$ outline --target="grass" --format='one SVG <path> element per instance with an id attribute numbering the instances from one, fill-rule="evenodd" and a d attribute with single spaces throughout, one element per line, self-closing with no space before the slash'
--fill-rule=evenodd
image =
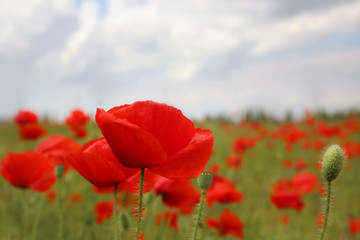
<path id="1" fill-rule="evenodd" d="M 316 218 L 322 210 L 323 201 L 317 191 L 302 197 L 306 205 L 300 213 L 290 209 L 278 210 L 269 200 L 272 191 L 272 185 L 281 178 L 289 178 L 298 171 L 294 169 L 284 169 L 281 165 L 281 161 L 286 158 L 294 160 L 302 157 L 310 166 L 305 170 L 316 173 L 322 183 L 321 174 L 315 167 L 321 156 L 318 151 L 310 150 L 303 150 L 299 144 L 295 144 L 292 152 L 286 152 L 283 141 L 266 138 L 258 143 L 244 154 L 244 160 L 241 170 L 233 170 L 226 167 L 225 158 L 232 153 L 231 145 L 238 136 L 254 136 L 254 131 L 247 128 L 241 130 L 235 125 L 229 125 L 230 133 L 219 124 L 214 122 L 203 122 L 198 125 L 213 130 L 215 141 L 214 146 L 215 152 L 209 162 L 208 167 L 215 163 L 220 164 L 221 168 L 218 175 L 225 176 L 231 179 L 245 196 L 244 201 L 240 203 L 228 204 L 215 203 L 212 208 L 205 207 L 203 215 L 218 218 L 224 208 L 228 208 L 238 216 L 245 224 L 243 239 L 270 240 L 291 240 L 317 239 L 319 235 L 319 229 L 316 224 Z M 58 227 L 58 217 L 56 201 L 49 203 L 45 195 L 26 190 L 26 199 L 23 198 L 23 190 L 12 187 L 0 176 L 0 240 L 20 240 L 23 228 L 22 220 L 24 199 L 29 207 L 30 227 L 25 239 L 30 239 L 32 227 L 36 218 L 40 218 L 36 239 L 41 240 L 56 238 Z M 112 194 L 106 195 L 99 195 L 92 192 L 90 184 L 75 171 L 70 171 L 63 179 L 64 225 L 63 240 L 92 239 L 106 240 L 113 238 L 112 219 L 107 220 L 101 225 L 95 223 L 94 205 L 101 200 L 112 200 Z M 327 231 L 327 239 L 341 240 L 356 239 L 357 236 L 350 235 L 348 228 L 349 217 L 360 218 L 360 193 L 358 177 L 360 173 L 360 162 L 358 157 L 348 162 L 347 170 L 341 173 L 337 180 L 333 184 L 333 191 L 336 196 L 332 201 L 330 221 Z M 147 217 L 143 222 L 142 228 L 147 240 L 166 239 L 191 239 L 194 217 L 180 215 L 179 224 L 180 229 L 178 233 L 164 225 L 160 226 L 155 226 L 155 218 L 158 213 L 163 213 L 167 208 L 161 201 L 160 196 L 155 196 L 152 191 L 144 196 Z M 9 152 L 20 152 L 26 150 L 33 150 L 39 141 L 22 141 L 18 139 L 17 127 L 12 124 L 2 124 L 0 128 L 0 160 Z M 123 239 L 132 239 L 136 221 L 132 214 L 132 209 L 137 206 L 132 206 L 121 210 L 126 212 L 131 219 L 130 232 L 123 232 Z M 72 136 L 66 126 L 44 125 L 50 134 L 61 134 Z M 82 144 L 102 134 L 93 122 L 88 127 L 89 133 L 87 138 L 78 141 Z M 204 239 L 219 239 L 215 232 L 202 225 L 200 236 Z M 78 193 L 83 196 L 83 200 L 68 206 L 67 201 L 71 193 Z M 282 223 L 277 220 L 283 215 L 288 215 L 291 220 L 287 225 Z M 350 136 L 351 140 L 360 142 L 360 135 L 357 133 Z M 327 143 L 338 143 L 338 138 L 325 139 Z M 270 130 L 274 130 L 278 126 L 274 124 L 269 124 L 265 127 Z M 267 142 L 271 142 L 274 146 L 269 150 L 265 146 Z M 220 239 L 235 239 L 230 234 Z M 306 126 L 302 126 L 303 130 L 308 130 Z"/>

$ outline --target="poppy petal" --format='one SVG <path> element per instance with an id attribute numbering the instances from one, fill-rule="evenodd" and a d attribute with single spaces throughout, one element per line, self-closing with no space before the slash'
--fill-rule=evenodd
<path id="1" fill-rule="evenodd" d="M 167 155 L 170 156 L 188 145 L 195 133 L 194 125 L 189 119 L 185 117 L 179 109 L 165 104 L 151 101 L 139 101 L 130 105 L 126 105 L 122 107 L 116 107 L 108 111 L 114 115 L 116 119 L 124 119 L 131 123 L 132 123 L 150 133 L 158 139 Z"/>
<path id="2" fill-rule="evenodd" d="M 121 119 L 114 120 L 112 114 L 108 113 L 101 109 L 98 109 L 96 116 L 96 120 L 104 136 L 118 160 L 126 167 L 133 168 L 145 168 L 155 164 L 160 164 L 166 161 L 166 154 L 158 140 L 148 132 L 131 123 Z"/>
<path id="3" fill-rule="evenodd" d="M 117 162 L 108 161 L 108 160 L 98 155 L 89 153 L 75 153 L 68 156 L 67 160 L 83 177 L 96 186 L 101 188 L 113 186 L 117 184 L 123 180 L 125 176 L 124 172 L 119 167 Z M 101 174 L 98 173 L 101 172 Z"/>
<path id="4" fill-rule="evenodd" d="M 196 129 L 196 133 L 191 141 L 188 146 L 187 146 L 169 158 L 164 164 L 152 166 L 149 167 L 149 170 L 155 173 L 168 178 L 194 178 L 199 176 L 203 172 L 212 152 L 213 141 L 213 133 L 209 130 Z"/>

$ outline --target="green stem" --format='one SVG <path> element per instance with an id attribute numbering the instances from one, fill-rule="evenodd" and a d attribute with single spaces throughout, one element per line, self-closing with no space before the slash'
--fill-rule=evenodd
<path id="1" fill-rule="evenodd" d="M 117 213 L 117 192 L 118 184 L 116 184 L 114 190 L 114 198 L 113 215 L 115 228 L 114 231 L 114 239 L 117 240 L 119 235 L 119 231 L 118 226 L 119 228 Z"/>
<path id="2" fill-rule="evenodd" d="M 41 196 L 41 198 L 38 203 L 36 216 L 33 224 L 31 238 L 29 239 L 33 240 L 36 239 L 37 232 L 40 218 L 42 214 L 43 208 L 43 204 L 45 199 L 44 196 Z"/>
<path id="3" fill-rule="evenodd" d="M 202 207 L 203 209 L 205 194 L 207 192 L 203 190 L 201 193 L 201 198 L 198 212 L 196 220 L 194 233 L 193 238 L 193 240 L 196 240 L 197 239 L 197 235 L 198 227 L 200 222 Z"/>
<path id="4" fill-rule="evenodd" d="M 323 223 L 322 230 L 320 238 L 320 240 L 323 240 L 325 235 L 325 232 L 327 224 L 329 212 L 330 204 L 331 185 L 331 181 L 328 181 L 327 192 L 326 205 L 324 221 Z"/>
<path id="5" fill-rule="evenodd" d="M 23 239 L 25 240 L 27 236 L 28 222 L 28 217 L 29 211 L 28 202 L 26 194 L 26 189 L 23 189 L 23 215 L 24 213 L 23 218 Z"/>
<path id="6" fill-rule="evenodd" d="M 58 212 L 59 222 L 58 239 L 61 240 L 62 240 L 63 232 L 63 215 L 62 206 L 61 189 L 61 177 L 59 177 L 58 180 L 57 184 L 58 190 Z"/>
<path id="7" fill-rule="evenodd" d="M 140 238 L 141 223 L 142 215 L 142 208 L 143 192 L 144 176 L 145 168 L 141 168 L 140 182 L 139 185 L 140 185 L 139 192 L 138 209 L 137 229 L 136 232 L 136 240 L 139 240 Z"/>

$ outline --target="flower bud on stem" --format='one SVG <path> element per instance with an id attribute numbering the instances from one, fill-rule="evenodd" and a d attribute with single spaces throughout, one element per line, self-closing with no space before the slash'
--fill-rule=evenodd
<path id="1" fill-rule="evenodd" d="M 320 237 L 320 240 L 324 240 L 327 225 L 330 205 L 331 189 L 331 182 L 336 179 L 338 175 L 341 171 L 343 167 L 345 157 L 344 154 L 343 150 L 341 149 L 339 145 L 331 145 L 326 151 L 323 158 L 322 165 L 322 174 L 324 178 L 328 181 L 326 201 L 325 214 L 324 220 Z"/>
<path id="2" fill-rule="evenodd" d="M 213 173 L 205 171 L 207 172 L 203 172 L 197 179 L 198 184 L 201 189 L 201 198 L 198 213 L 196 218 L 195 227 L 193 238 L 193 240 L 195 240 L 197 239 L 197 235 L 198 227 L 200 222 L 201 214 L 204 203 L 206 191 L 211 185 L 212 181 L 212 174 Z"/>

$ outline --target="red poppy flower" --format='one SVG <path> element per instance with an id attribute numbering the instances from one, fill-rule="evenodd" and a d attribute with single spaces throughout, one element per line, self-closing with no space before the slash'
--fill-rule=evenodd
<path id="1" fill-rule="evenodd" d="M 277 208 L 281 209 L 292 208 L 296 210 L 296 211 L 300 211 L 303 209 L 304 205 L 304 204 L 301 200 L 301 194 L 291 191 L 287 190 L 283 190 L 281 191 L 277 191 L 270 197 L 271 201 Z"/>
<path id="2" fill-rule="evenodd" d="M 87 135 L 87 131 L 85 127 L 83 126 L 78 126 L 74 125 L 76 126 L 70 126 L 71 133 L 72 132 L 74 133 L 76 137 L 81 138 L 85 138 Z"/>
<path id="3" fill-rule="evenodd" d="M 36 124 L 38 122 L 38 118 L 36 114 L 36 113 L 29 111 L 24 110 L 20 110 L 14 118 L 14 122 L 19 125 L 30 124 Z"/>
<path id="4" fill-rule="evenodd" d="M 209 171 L 213 173 L 213 175 L 217 174 L 220 170 L 221 168 L 219 164 L 217 163 L 215 163 L 211 165 L 209 169 Z"/>
<path id="5" fill-rule="evenodd" d="M 302 172 L 296 174 L 291 178 L 290 185 L 293 190 L 301 194 L 310 193 L 317 189 L 318 182 L 318 178 L 314 173 L 308 172 Z"/>
<path id="6" fill-rule="evenodd" d="M 224 209 L 224 210 L 220 216 L 220 218 L 218 221 L 217 219 L 208 217 L 205 219 L 207 224 L 209 228 L 216 229 L 218 230 L 218 234 L 224 236 L 230 234 L 238 238 L 242 238 L 243 237 L 243 233 L 244 223 L 234 214 L 227 209 Z"/>
<path id="7" fill-rule="evenodd" d="M 81 202 L 83 199 L 82 195 L 78 193 L 75 193 L 71 194 L 68 198 L 67 202 L 67 206 L 70 207 L 73 203 L 77 202 Z"/>
<path id="8" fill-rule="evenodd" d="M 57 192 L 53 190 L 51 190 L 45 193 L 47 197 L 47 201 L 50 203 L 54 201 L 57 195 Z"/>
<path id="9" fill-rule="evenodd" d="M 106 219 L 110 219 L 112 215 L 114 209 L 114 205 L 113 201 L 109 200 L 110 201 L 102 201 L 96 204 L 94 208 L 94 210 L 96 214 L 96 219 L 95 217 L 96 223 L 100 224 Z"/>
<path id="10" fill-rule="evenodd" d="M 336 125 L 332 126 L 327 125 L 325 122 L 320 122 L 318 125 L 316 130 L 319 134 L 329 138 L 332 137 L 339 136 L 339 137 L 343 134 L 341 130 L 340 126 Z"/>
<path id="11" fill-rule="evenodd" d="M 323 224 L 325 216 L 323 213 L 322 213 L 318 214 L 318 215 L 316 219 L 317 226 L 320 228 L 324 225 Z"/>
<path id="12" fill-rule="evenodd" d="M 19 128 L 19 133 L 20 139 L 25 140 L 35 140 L 41 137 L 42 136 L 47 134 L 47 130 L 42 127 L 36 124 L 27 124 L 25 125 L 20 125 Z"/>
<path id="13" fill-rule="evenodd" d="M 244 196 L 241 192 L 236 190 L 236 188 L 233 183 L 229 180 L 227 178 L 218 176 L 214 176 L 212 182 L 212 183 L 209 189 L 207 189 L 205 197 L 206 197 L 207 204 L 211 207 L 215 202 L 224 203 L 229 203 L 240 202 L 243 200 Z"/>
<path id="14" fill-rule="evenodd" d="M 179 231 L 178 220 L 178 213 L 176 212 L 167 211 L 162 214 L 158 214 L 156 217 L 156 225 L 160 226 L 162 222 L 164 222 L 166 223 L 177 232 Z"/>
<path id="15" fill-rule="evenodd" d="M 36 147 L 35 151 L 41 153 L 45 154 L 44 155 L 53 159 L 55 163 L 55 165 L 61 164 L 65 166 L 65 171 L 66 173 L 70 166 L 65 160 L 68 154 L 80 152 L 81 148 L 81 145 L 79 144 L 74 140 L 65 136 L 61 135 L 53 135 L 49 137 L 40 142 Z"/>
<path id="16" fill-rule="evenodd" d="M 254 146 L 256 143 L 256 139 L 251 139 L 243 137 L 238 137 L 234 142 L 232 147 L 234 151 L 240 154 L 246 153 L 244 152 L 249 148 L 254 147 Z"/>
<path id="17" fill-rule="evenodd" d="M 304 160 L 300 158 L 296 160 L 294 165 L 295 169 L 299 171 L 299 170 L 306 169 L 308 166 L 307 162 L 304 161 Z"/>
<path id="18" fill-rule="evenodd" d="M 359 219 L 355 219 L 353 218 L 349 220 L 349 230 L 352 235 L 358 235 L 356 234 L 360 233 L 360 217 Z"/>
<path id="19" fill-rule="evenodd" d="M 226 160 L 227 165 L 229 168 L 233 168 L 237 170 L 239 170 L 241 167 L 243 160 L 243 158 L 239 156 L 228 156 Z"/>
<path id="20" fill-rule="evenodd" d="M 16 187 L 23 188 L 29 188 L 35 191 L 42 192 L 49 190 L 53 185 L 55 183 L 56 179 L 53 161 L 49 158 L 44 156 L 43 154 L 37 153 L 30 151 L 19 153 L 9 153 L 2 159 L 0 171 L 2 176 L 11 184 Z"/>
<path id="21" fill-rule="evenodd" d="M 137 169 L 127 168 L 121 165 L 112 152 L 109 146 L 104 138 L 100 138 L 91 141 L 84 145 L 81 153 L 77 153 L 68 155 L 67 160 L 82 176 L 94 185 L 100 188 L 106 188 L 118 185 L 118 189 L 123 189 L 134 193 L 138 191 L 137 189 L 139 178 L 140 170 Z M 155 183 L 157 176 L 145 171 L 144 188 L 144 193 L 150 191 Z"/>
<path id="22" fill-rule="evenodd" d="M 283 159 L 281 163 L 282 167 L 287 168 L 291 168 L 293 163 L 292 164 L 292 160 L 288 159 Z"/>
<path id="23" fill-rule="evenodd" d="M 290 223 L 290 219 L 291 220 L 289 216 L 287 215 L 282 215 L 278 217 L 278 221 L 284 224 L 286 224 Z"/>
<path id="24" fill-rule="evenodd" d="M 82 110 L 78 109 L 76 109 L 72 111 L 69 117 L 66 118 L 66 123 L 71 126 L 75 125 L 79 125 L 81 126 L 86 125 L 89 120 L 90 120 L 89 116 L 85 114 Z"/>
<path id="25" fill-rule="evenodd" d="M 193 185 L 189 180 L 185 179 L 168 179 L 161 177 L 155 185 L 154 190 L 156 195 L 161 194 L 162 196 L 162 200 L 167 206 L 172 207 L 178 208 L 183 214 L 191 214 L 193 211 L 193 209 L 200 200 L 200 193 L 195 189 Z"/>
<path id="26" fill-rule="evenodd" d="M 124 166 L 131 168 L 147 168 L 151 171 L 162 176 L 170 178 L 194 178 L 201 174 L 205 167 L 211 154 L 213 143 L 213 136 L 211 131 L 195 128 L 193 123 L 181 113 L 181 111 L 173 107 L 163 104 L 150 101 L 143 101 L 131 104 L 113 108 L 106 112 L 102 109 L 98 109 L 96 115 L 96 121 L 103 134 L 117 158 Z"/>

